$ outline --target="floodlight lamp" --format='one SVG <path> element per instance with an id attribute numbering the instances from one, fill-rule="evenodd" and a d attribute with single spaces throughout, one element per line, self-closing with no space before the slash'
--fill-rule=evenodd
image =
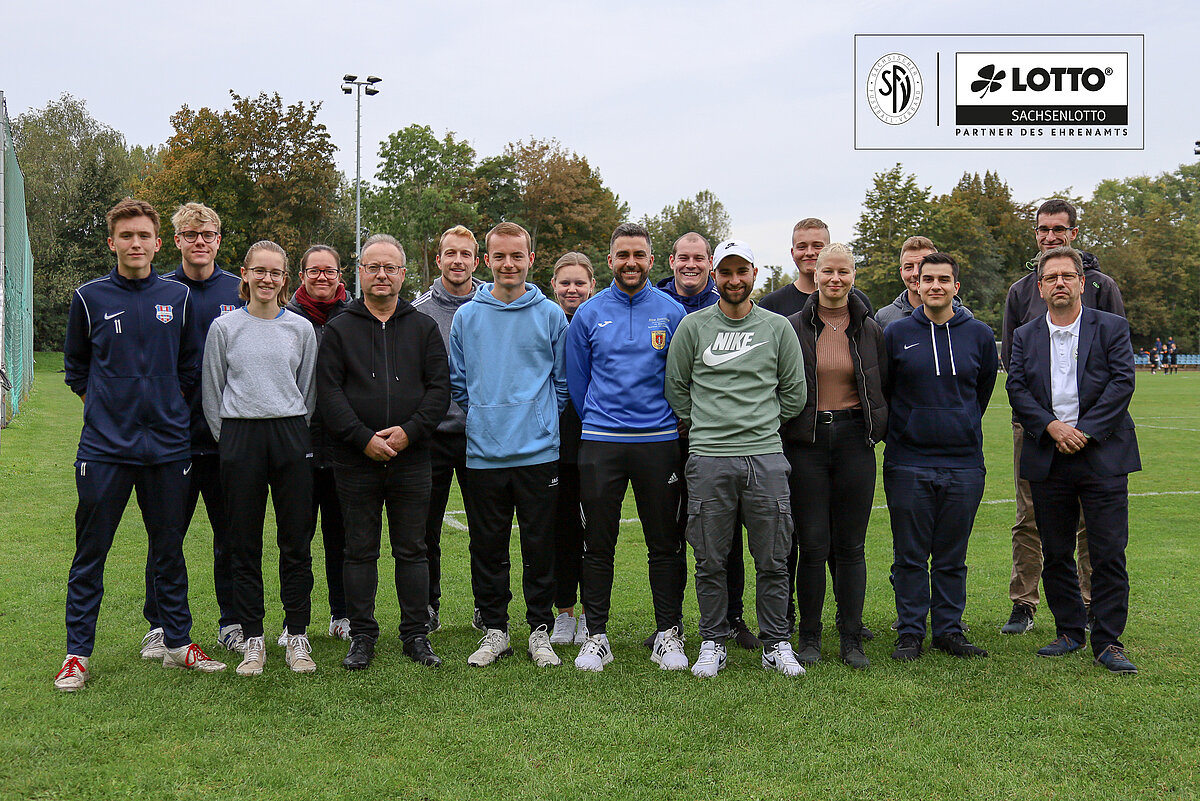
<path id="1" fill-rule="evenodd" d="M 357 76 L 352 74 L 347 74 L 342 77 L 345 82 L 352 82 L 357 80 Z"/>
<path id="2" fill-rule="evenodd" d="M 380 82 L 382 79 L 376 76 L 369 76 L 367 79 L 368 82 L 372 84 Z"/>
<path id="3" fill-rule="evenodd" d="M 353 90 L 351 86 L 342 85 L 341 90 L 346 94 L 352 94 Z"/>
<path id="4" fill-rule="evenodd" d="M 372 86 L 368 86 L 364 88 L 364 93 L 369 96 L 375 95 L 379 93 L 379 90 L 372 87 Z"/>

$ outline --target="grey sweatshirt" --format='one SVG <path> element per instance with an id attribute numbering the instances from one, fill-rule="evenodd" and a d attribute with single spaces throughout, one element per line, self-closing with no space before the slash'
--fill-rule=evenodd
<path id="1" fill-rule="evenodd" d="M 414 308 L 435 321 L 448 352 L 451 325 L 455 312 L 474 297 L 475 291 L 483 282 L 479 279 L 472 277 L 472 292 L 464 296 L 454 296 L 447 291 L 440 278 L 436 278 L 428 290 L 411 303 Z M 466 431 L 466 415 L 456 402 L 451 401 L 447 414 L 437 427 L 436 432 L 440 434 L 460 434 Z"/>
<path id="2" fill-rule="evenodd" d="M 305 416 L 306 422 L 312 415 L 316 402 L 314 378 L 317 349 L 316 338 L 311 324 L 301 316 L 286 310 L 273 320 L 263 320 L 252 315 L 244 307 L 214 320 L 206 341 L 203 364 L 202 401 L 205 416 L 215 439 L 220 440 L 222 418 L 265 419 Z"/>

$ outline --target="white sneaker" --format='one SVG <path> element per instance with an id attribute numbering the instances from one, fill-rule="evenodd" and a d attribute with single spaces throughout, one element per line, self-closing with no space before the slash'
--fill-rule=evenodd
<path id="1" fill-rule="evenodd" d="M 572 644 L 575 639 L 577 627 L 577 619 L 567 612 L 557 614 L 554 624 L 553 630 L 549 637 L 549 642 L 553 644 Z"/>
<path id="2" fill-rule="evenodd" d="M 165 655 L 167 651 L 164 640 L 164 632 L 163 628 L 159 627 L 150 630 L 144 637 L 141 644 L 141 659 L 162 659 Z"/>
<path id="3" fill-rule="evenodd" d="M 672 627 L 671 629 L 658 633 L 652 653 L 651 660 L 665 670 L 685 670 L 690 666 L 684 648 L 683 640 L 678 636 L 678 627 Z"/>
<path id="4" fill-rule="evenodd" d="M 167 648 L 162 663 L 164 668 L 173 668 L 191 670 L 206 673 L 222 672 L 226 667 L 225 663 L 210 658 L 195 642 L 191 644 L 177 648 Z"/>
<path id="5" fill-rule="evenodd" d="M 311 656 L 311 645 L 306 634 L 288 636 L 285 655 L 285 662 L 293 672 L 302 673 L 316 673 L 317 667 Z"/>
<path id="6" fill-rule="evenodd" d="M 468 664 L 472 666 L 481 667 L 490 665 L 502 658 L 513 655 L 508 632 L 497 629 L 488 629 L 479 643 L 479 648 L 468 657 Z"/>
<path id="7" fill-rule="evenodd" d="M 796 677 L 805 675 L 805 670 L 795 657 L 790 641 L 782 640 L 770 649 L 764 648 L 762 659 L 762 665 L 764 669 L 777 671 L 789 677 Z"/>
<path id="8" fill-rule="evenodd" d="M 350 639 L 350 623 L 348 618 L 342 618 L 332 619 L 329 626 L 328 633 L 330 637 L 347 641 Z"/>
<path id="9" fill-rule="evenodd" d="M 236 669 L 237 674 L 243 676 L 260 675 L 263 671 L 265 663 L 265 642 L 262 636 L 245 639 L 245 656 Z"/>
<path id="10" fill-rule="evenodd" d="M 231 652 L 244 653 L 245 647 L 245 641 L 243 631 L 240 624 L 233 624 L 226 626 L 219 627 L 218 644 L 224 647 Z"/>
<path id="11" fill-rule="evenodd" d="M 589 632 L 587 627 L 586 616 L 583 612 L 578 617 L 574 638 L 574 644 L 579 645 L 583 645 L 589 637 Z"/>
<path id="12" fill-rule="evenodd" d="M 288 642 L 289 634 L 287 628 L 285 624 L 277 640 L 277 645 L 280 647 L 286 647 Z"/>
<path id="13" fill-rule="evenodd" d="M 702 678 L 711 678 L 716 676 L 718 672 L 724 668 L 726 663 L 726 649 L 724 645 L 711 640 L 702 641 L 700 652 L 696 661 L 692 668 L 693 675 Z"/>
<path id="14" fill-rule="evenodd" d="M 561 666 L 562 661 L 553 650 L 546 626 L 542 625 L 532 632 L 529 638 L 528 651 L 530 657 L 538 667 Z"/>
<path id="15" fill-rule="evenodd" d="M 79 656 L 68 654 L 60 670 L 55 678 L 54 683 L 56 689 L 63 692 L 73 692 L 83 688 L 89 674 L 88 669 L 89 657 Z"/>
<path id="16" fill-rule="evenodd" d="M 605 664 L 613 662 L 613 655 L 606 634 L 599 634 L 587 638 L 574 662 L 576 668 L 580 670 L 599 672 L 603 670 Z"/>

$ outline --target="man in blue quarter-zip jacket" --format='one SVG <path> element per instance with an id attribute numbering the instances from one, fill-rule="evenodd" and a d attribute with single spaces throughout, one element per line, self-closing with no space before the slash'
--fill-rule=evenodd
<path id="1" fill-rule="evenodd" d="M 611 599 L 615 546 L 619 530 L 621 508 L 627 485 L 632 483 L 648 550 L 649 575 L 657 628 L 651 659 L 665 670 L 686 670 L 688 666 L 681 637 L 684 551 L 677 532 L 676 518 L 679 503 L 680 465 L 678 422 L 664 395 L 667 346 L 685 312 L 682 306 L 647 282 L 653 261 L 649 232 L 637 223 L 622 223 L 611 236 L 608 260 L 615 281 L 579 308 L 567 333 L 567 377 L 572 401 L 583 423 L 579 458 L 581 504 L 587 521 L 581 583 L 582 605 L 586 611 L 590 636 L 574 662 L 580 670 L 599 671 L 613 659 L 606 632 Z"/>
<path id="2" fill-rule="evenodd" d="M 185 397 L 198 383 L 200 344 L 187 286 L 154 274 L 151 260 L 160 247 L 158 214 L 149 204 L 127 197 L 107 213 L 108 247 L 117 255 L 117 267 L 111 273 L 77 288 L 72 299 L 64 352 L 66 382 L 84 401 L 84 422 L 77 455 L 76 478 L 79 502 L 76 514 L 76 551 L 68 579 L 66 608 L 67 656 L 55 680 L 56 689 L 71 692 L 82 688 L 87 679 L 103 588 L 104 564 L 123 512 L 134 486 L 154 555 L 156 589 L 164 636 L 163 666 L 215 672 L 226 666 L 209 658 L 190 638 L 191 623 L 183 549 L 183 504 L 190 468 L 190 414 Z"/>
<path id="3" fill-rule="evenodd" d="M 188 287 L 195 323 L 202 348 L 213 320 L 244 305 L 239 295 L 240 278 L 220 268 L 215 259 L 221 242 L 220 221 L 216 211 L 200 203 L 191 202 L 180 206 L 170 220 L 175 231 L 174 240 L 181 253 L 181 265 L 165 276 Z M 218 643 L 231 651 L 244 651 L 241 625 L 232 615 L 233 584 L 226 515 L 221 491 L 218 449 L 203 413 L 200 391 L 195 391 L 190 398 L 191 426 L 191 467 L 184 504 L 183 533 L 187 533 L 199 499 L 202 494 L 213 535 L 214 586 L 219 613 Z M 154 554 L 151 548 L 147 555 L 144 615 L 151 628 L 142 641 L 141 656 L 146 659 L 161 658 L 165 652 L 164 635 L 154 581 Z"/>

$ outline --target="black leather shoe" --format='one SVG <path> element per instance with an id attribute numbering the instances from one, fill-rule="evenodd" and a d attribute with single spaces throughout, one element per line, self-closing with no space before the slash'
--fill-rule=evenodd
<path id="1" fill-rule="evenodd" d="M 911 634 L 901 634 L 898 639 L 897 644 L 891 656 L 894 659 L 900 661 L 912 661 L 917 659 L 921 656 L 923 644 L 923 638 L 917 635 Z"/>
<path id="2" fill-rule="evenodd" d="M 1066 635 L 1059 635 L 1055 640 L 1037 651 L 1037 655 L 1043 657 L 1060 657 L 1083 648 L 1084 642 L 1078 642 Z"/>
<path id="3" fill-rule="evenodd" d="M 959 658 L 989 657 L 988 652 L 984 649 L 974 645 L 959 631 L 946 636 L 932 638 L 932 647 Z"/>
<path id="4" fill-rule="evenodd" d="M 742 648 L 748 650 L 758 650 L 763 648 L 763 644 L 751 631 L 741 617 L 729 618 L 729 620 L 732 636 L 737 645 Z"/>
<path id="5" fill-rule="evenodd" d="M 350 670 L 361 670 L 367 668 L 374 657 L 375 649 L 375 640 L 367 635 L 352 636 L 349 652 L 342 662 L 344 668 Z"/>
<path id="6" fill-rule="evenodd" d="M 1134 675 L 1138 672 L 1137 668 L 1126 656 L 1121 648 L 1114 644 L 1109 644 L 1096 658 L 1096 663 L 1102 665 L 1112 672 L 1117 674 Z"/>
<path id="7" fill-rule="evenodd" d="M 416 635 L 409 640 L 405 641 L 403 647 L 404 654 L 418 664 L 433 667 L 438 667 L 442 665 L 442 661 L 433 651 L 427 637 L 423 635 Z"/>

